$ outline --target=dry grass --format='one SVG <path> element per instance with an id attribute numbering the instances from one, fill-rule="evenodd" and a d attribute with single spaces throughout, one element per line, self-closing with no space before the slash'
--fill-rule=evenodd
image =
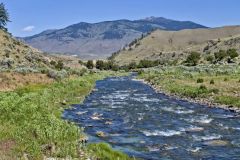
<path id="1" fill-rule="evenodd" d="M 122 51 L 115 57 L 115 61 L 120 64 L 127 64 L 133 61 L 138 62 L 143 59 L 147 59 L 152 60 L 160 59 L 165 61 L 174 60 L 180 60 L 178 61 L 184 60 L 188 52 L 194 51 L 202 53 L 206 53 L 209 52 L 213 53 L 221 49 L 225 50 L 231 48 L 235 48 L 240 52 L 240 44 L 239 46 L 240 38 L 240 26 L 231 26 L 229 27 L 224 27 L 212 29 L 189 29 L 178 31 L 166 31 L 158 30 L 153 32 L 138 42 L 137 41 L 138 45 L 134 45 L 130 48 L 128 48 Z M 208 46 L 208 51 L 203 49 Z"/>
<path id="2" fill-rule="evenodd" d="M 49 84 L 53 82 L 54 80 L 50 78 L 45 74 L 36 73 L 32 73 L 24 74 L 11 72 L 11 73 L 6 72 L 4 73 L 0 73 L 0 91 L 12 91 L 16 89 L 27 85 L 36 84 Z"/>

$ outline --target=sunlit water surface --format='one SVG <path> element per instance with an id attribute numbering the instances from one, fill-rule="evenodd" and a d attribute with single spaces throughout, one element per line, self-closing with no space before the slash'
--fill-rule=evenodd
<path id="1" fill-rule="evenodd" d="M 64 118 L 75 122 L 85 128 L 85 132 L 89 135 L 90 142 L 106 142 L 110 144 L 116 149 L 123 151 L 129 155 L 146 159 L 212 159 L 220 160 L 221 159 L 240 159 L 240 116 L 234 113 L 220 109 L 213 108 L 175 99 L 165 95 L 157 93 L 149 86 L 139 81 L 134 80 L 131 77 L 109 78 L 96 82 L 96 88 L 85 100 L 83 104 L 73 105 L 73 108 L 65 111 L 63 115 Z M 102 138 L 95 136 L 98 131 L 104 132 L 107 136 Z"/>

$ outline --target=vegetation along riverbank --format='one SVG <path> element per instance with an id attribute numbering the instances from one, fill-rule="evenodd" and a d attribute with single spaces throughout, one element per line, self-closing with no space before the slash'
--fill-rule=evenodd
<path id="1" fill-rule="evenodd" d="M 19 158 L 36 159 L 41 159 L 44 157 L 51 157 L 64 158 L 68 157 L 85 159 L 89 158 L 94 159 L 100 158 L 101 159 L 110 159 L 118 157 L 121 159 L 129 159 L 128 156 L 116 151 L 114 151 L 106 144 L 92 144 L 82 148 L 79 142 L 81 138 L 85 137 L 83 130 L 74 124 L 66 121 L 61 118 L 63 110 L 71 104 L 82 102 L 85 96 L 87 96 L 93 88 L 96 80 L 102 79 L 107 76 L 114 75 L 118 75 L 118 73 L 106 72 L 100 72 L 98 73 L 89 73 L 79 77 L 69 78 L 56 82 L 56 81 L 49 84 L 34 84 L 19 88 L 12 91 L 0 92 L 0 110 L 1 114 L 0 121 L 1 121 L 0 126 L 1 130 L 0 137 L 0 156 L 4 159 L 15 159 Z"/>
<path id="2" fill-rule="evenodd" d="M 197 66 L 179 66 L 157 67 L 146 69 L 139 71 L 139 78 L 142 79 L 149 84 L 155 89 L 166 94 L 174 96 L 183 99 L 203 104 L 210 106 L 219 107 L 226 109 L 232 110 L 238 112 L 240 111 L 240 97 L 239 93 L 240 87 L 240 65 L 199 65 Z"/>

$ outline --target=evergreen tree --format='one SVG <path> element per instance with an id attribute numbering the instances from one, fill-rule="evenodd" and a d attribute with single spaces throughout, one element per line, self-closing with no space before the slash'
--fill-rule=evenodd
<path id="1" fill-rule="evenodd" d="M 88 69 L 93 69 L 94 67 L 93 61 L 92 60 L 88 60 L 86 66 Z"/>
<path id="2" fill-rule="evenodd" d="M 6 9 L 4 4 L 2 3 L 0 3 L 0 29 L 7 29 L 5 27 L 8 21 L 9 22 L 10 22 L 9 17 L 9 15 Z"/>

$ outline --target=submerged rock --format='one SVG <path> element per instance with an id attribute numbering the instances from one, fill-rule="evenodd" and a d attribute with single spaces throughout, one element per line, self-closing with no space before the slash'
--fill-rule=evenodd
<path id="1" fill-rule="evenodd" d="M 203 144 L 210 146 L 225 146 L 231 144 L 227 141 L 221 140 L 214 140 L 206 142 Z"/>
<path id="2" fill-rule="evenodd" d="M 99 131 L 95 134 L 99 137 L 106 137 L 106 134 L 104 132 L 100 131 Z"/>
<path id="3" fill-rule="evenodd" d="M 112 125 L 114 123 L 110 121 L 106 121 L 105 124 L 108 125 Z"/>

